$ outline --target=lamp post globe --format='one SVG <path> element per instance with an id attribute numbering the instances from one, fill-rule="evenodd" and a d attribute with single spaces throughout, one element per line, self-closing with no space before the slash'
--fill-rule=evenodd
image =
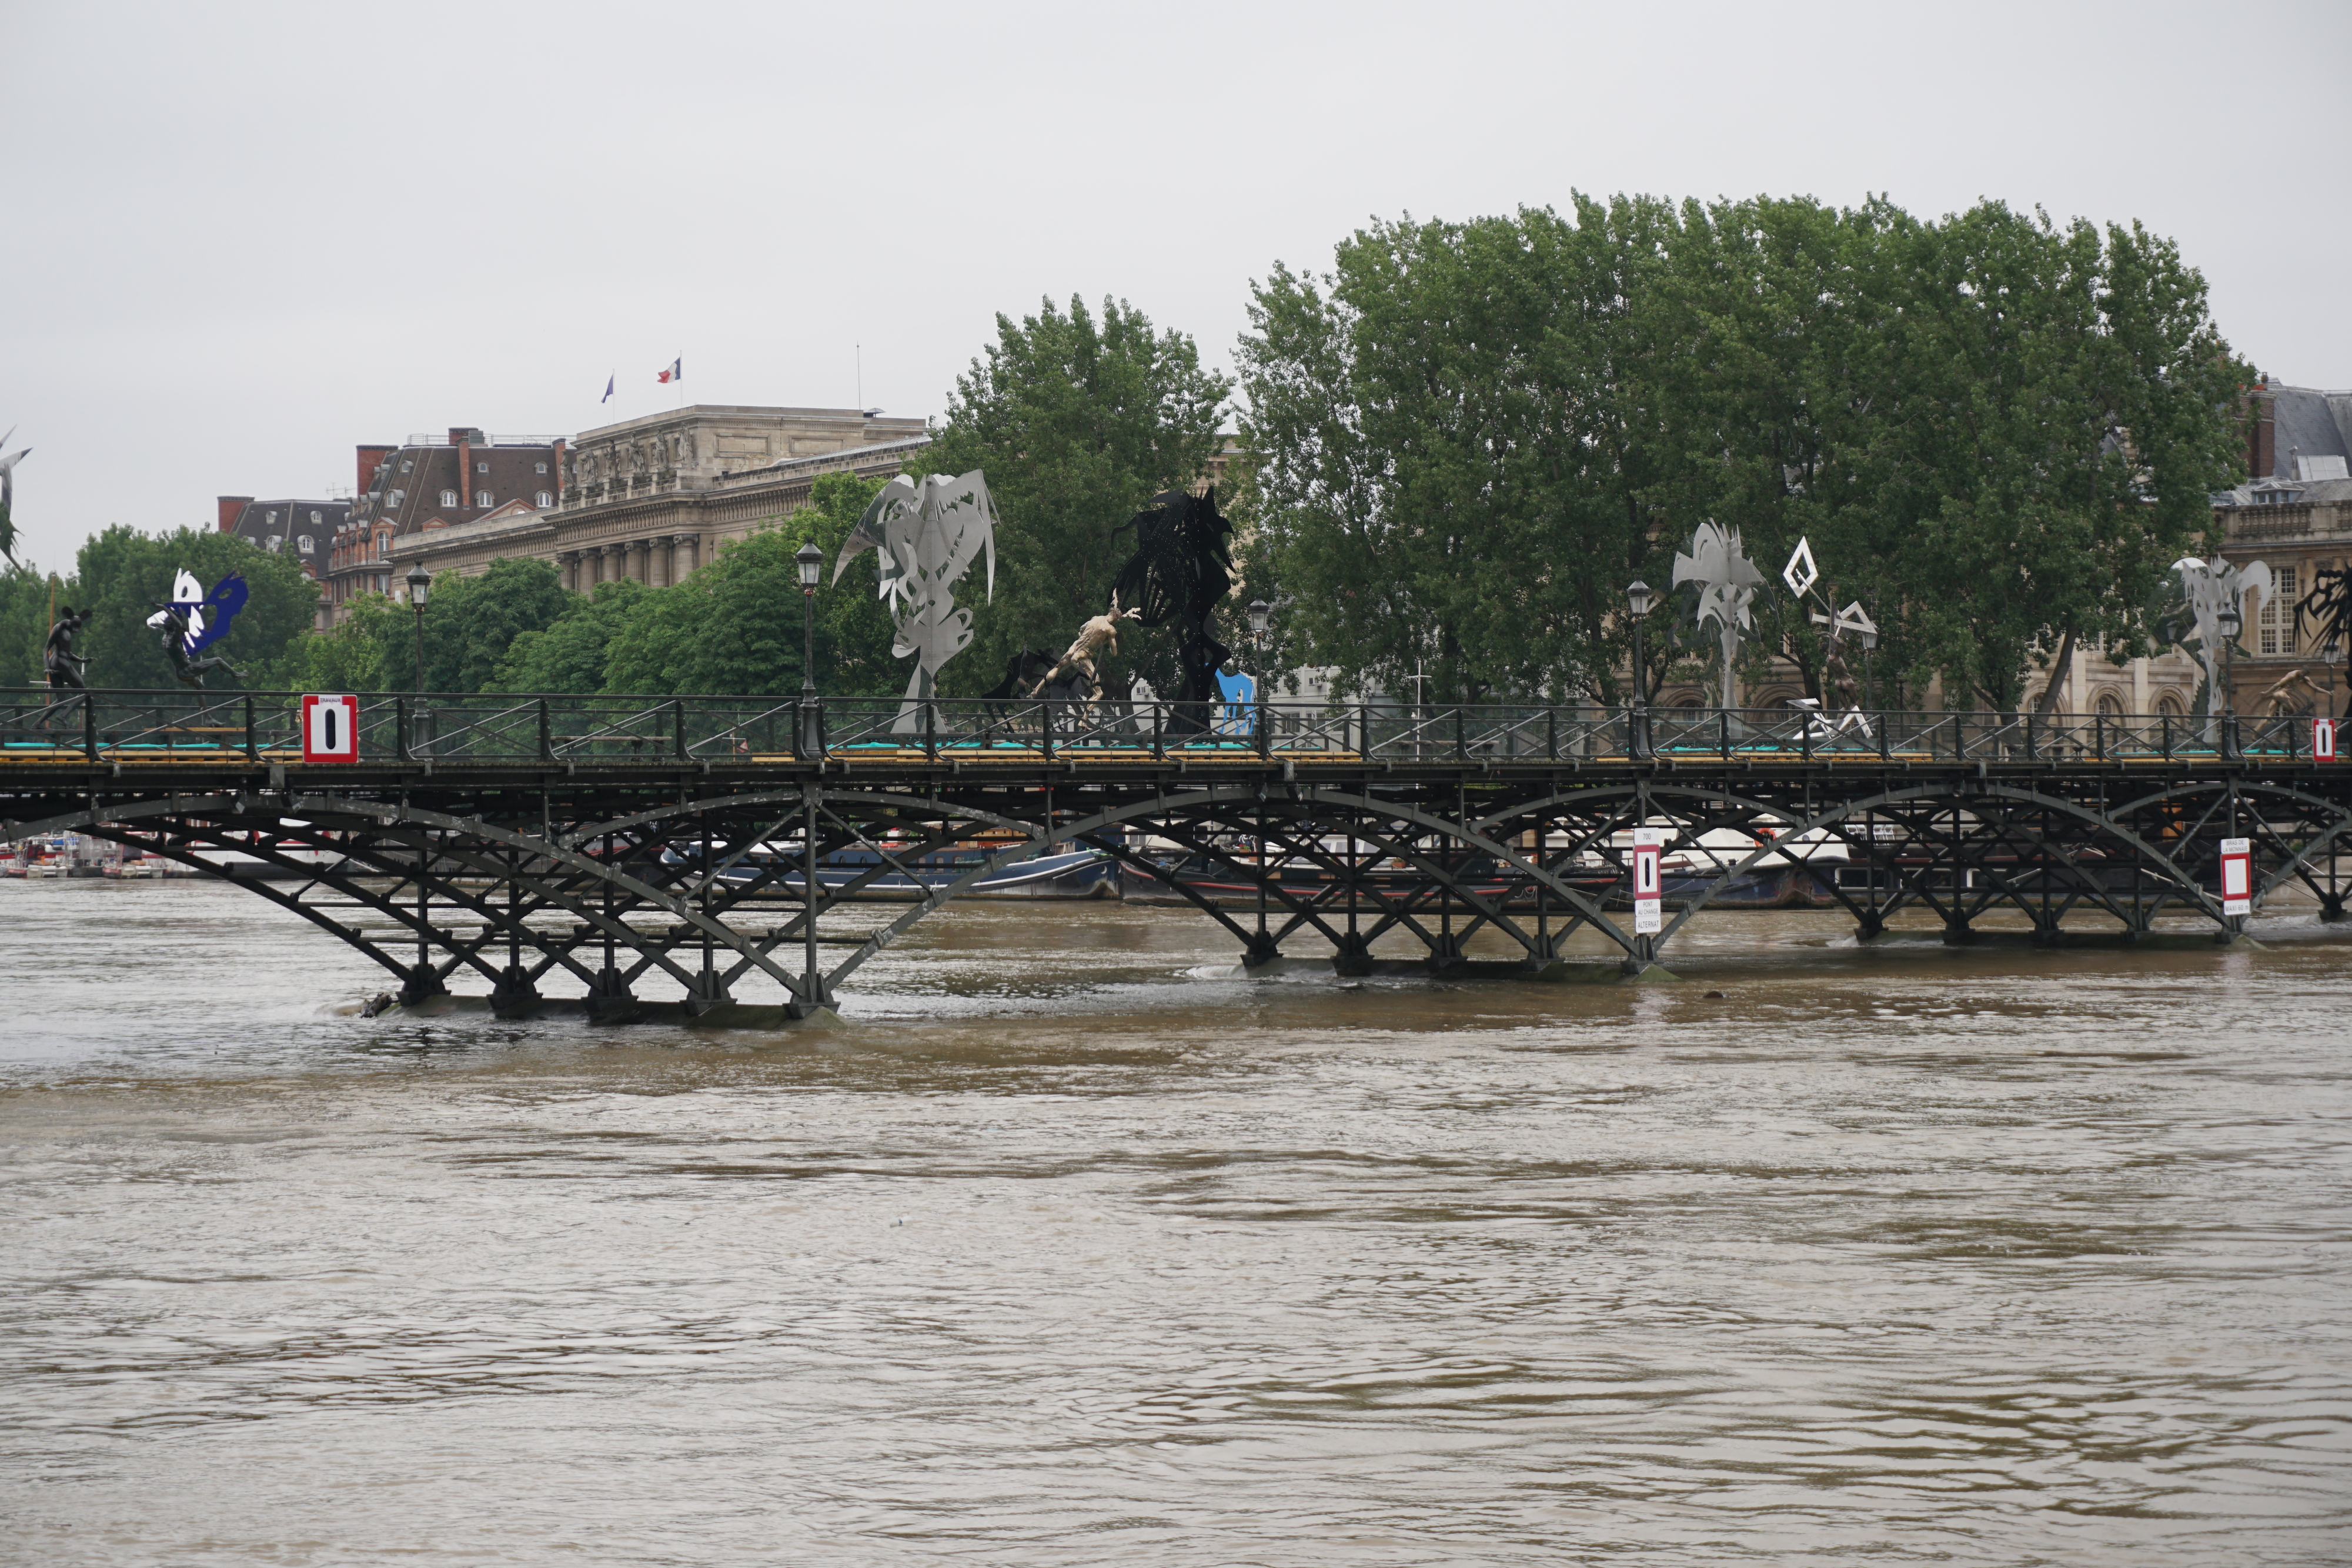
<path id="1" fill-rule="evenodd" d="M 819 584 L 822 573 L 823 551 L 812 541 L 803 543 L 794 555 L 799 583 L 803 592 L 804 646 L 803 695 L 804 698 L 814 697 L 813 619 L 814 597 Z"/>

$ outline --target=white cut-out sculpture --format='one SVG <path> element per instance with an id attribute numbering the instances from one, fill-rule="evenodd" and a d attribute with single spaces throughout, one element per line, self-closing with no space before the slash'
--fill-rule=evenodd
<path id="1" fill-rule="evenodd" d="M 1721 707 L 1731 708 L 1737 651 L 1742 633 L 1752 629 L 1750 608 L 1757 590 L 1765 581 L 1759 570 L 1744 555 L 1739 531 L 1707 521 L 1697 526 L 1687 553 L 1677 553 L 1671 580 L 1675 587 L 1690 581 L 1699 585 L 1694 618 L 1700 623 L 1715 621 L 1720 647 Z"/>
<path id="2" fill-rule="evenodd" d="M 892 479 L 868 507 L 837 558 L 835 582 L 855 557 L 868 548 L 878 550 L 878 596 L 889 603 L 896 632 L 894 657 L 914 657 L 917 663 L 892 731 L 908 734 L 921 729 L 924 706 L 935 698 L 938 670 L 972 641 L 971 612 L 953 604 L 952 588 L 978 557 L 987 558 L 987 596 L 992 600 L 996 515 L 981 470 L 954 477 L 933 474 L 918 482 L 903 475 Z"/>
<path id="3" fill-rule="evenodd" d="M 2217 555 L 2207 560 L 2185 556 L 2174 563 L 2207 684 L 2205 716 L 2209 722 L 2219 716 L 2223 696 L 2219 667 L 2223 648 L 2235 638 L 2224 634 L 2221 621 L 2225 610 L 2235 608 L 2241 620 L 2236 631 L 2242 632 L 2245 620 L 2258 613 L 2261 604 L 2273 595 L 2273 575 L 2266 563 L 2258 561 L 2236 568 Z M 2191 636 L 2175 639 L 2184 647 L 2189 646 Z"/>

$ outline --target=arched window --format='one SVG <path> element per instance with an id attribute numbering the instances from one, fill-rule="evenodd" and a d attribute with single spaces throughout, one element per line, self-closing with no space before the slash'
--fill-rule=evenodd
<path id="1" fill-rule="evenodd" d="M 2160 716 L 2174 717 L 2184 716 L 2185 710 L 2179 697 L 2174 694 L 2168 692 L 2159 697 L 2158 703 L 2158 711 Z"/>
<path id="2" fill-rule="evenodd" d="M 2117 718 L 2123 716 L 2124 707 L 2119 699 L 2113 693 L 2100 693 L 2095 701 L 2095 711 L 2098 716 L 2109 718 Z"/>
<path id="3" fill-rule="evenodd" d="M 487 508 L 494 506 L 494 497 L 488 490 L 477 490 L 475 497 L 475 504 L 477 507 Z"/>
<path id="4" fill-rule="evenodd" d="M 440 505 L 445 508 L 457 507 L 458 499 L 457 491 L 451 489 L 446 489 L 441 492 Z"/>
<path id="5" fill-rule="evenodd" d="M 536 507 L 544 508 L 552 506 L 552 496 L 549 491 L 541 490 L 537 493 L 535 502 Z"/>

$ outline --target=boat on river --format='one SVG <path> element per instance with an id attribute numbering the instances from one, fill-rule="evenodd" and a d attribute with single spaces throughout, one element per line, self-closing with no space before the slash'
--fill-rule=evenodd
<path id="1" fill-rule="evenodd" d="M 955 883 L 1016 840 L 998 843 L 978 840 L 917 855 L 889 844 L 846 848 L 822 858 L 818 867 L 819 883 L 830 891 L 845 890 L 849 901 L 913 902 Z M 999 867 L 960 891 L 958 898 L 1045 900 L 1116 899 L 1121 895 L 1117 862 L 1102 851 L 1087 848 L 1045 853 Z M 718 881 L 740 887 L 759 885 L 797 899 L 804 879 L 801 852 L 796 844 L 761 843 L 722 863 Z M 664 853 L 665 863 L 682 864 L 688 858 L 673 850 Z"/>

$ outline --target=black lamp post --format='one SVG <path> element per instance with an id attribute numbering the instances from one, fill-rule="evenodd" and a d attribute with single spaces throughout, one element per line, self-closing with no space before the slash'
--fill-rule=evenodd
<path id="1" fill-rule="evenodd" d="M 422 629 L 425 611 L 428 601 L 431 575 L 420 560 L 414 563 L 404 578 L 414 615 L 415 660 L 415 689 L 420 695 L 424 690 L 424 659 Z"/>
<path id="2" fill-rule="evenodd" d="M 2234 702 L 2234 657 L 2236 642 L 2242 629 L 2242 611 L 2236 603 L 2223 603 L 2216 613 L 2216 626 L 2223 639 L 2222 691 L 2221 706 L 2222 733 L 2220 743 L 2223 757 L 2235 760 L 2239 755 L 2238 724 Z"/>
<path id="3" fill-rule="evenodd" d="M 1263 668 L 1264 653 L 1273 607 L 1261 598 L 1253 601 L 1245 608 L 1259 670 L 1254 673 L 1255 694 L 1256 708 L 1255 727 L 1262 740 L 1265 735 L 1265 674 Z M 1264 854 L 1261 841 L 1261 860 Z"/>
<path id="4" fill-rule="evenodd" d="M 1648 730 L 1648 707 L 1645 688 L 1642 622 L 1656 600 L 1653 591 L 1638 578 L 1627 589 L 1627 601 L 1633 619 L 1633 693 L 1629 722 L 1629 756 L 1639 760 L 1653 755 Z"/>
<path id="5" fill-rule="evenodd" d="M 812 541 L 803 544 L 795 553 L 799 583 L 803 592 L 804 616 L 804 659 L 803 695 L 804 699 L 815 697 L 816 690 L 814 674 L 813 607 L 814 595 L 820 582 L 824 552 Z"/>

